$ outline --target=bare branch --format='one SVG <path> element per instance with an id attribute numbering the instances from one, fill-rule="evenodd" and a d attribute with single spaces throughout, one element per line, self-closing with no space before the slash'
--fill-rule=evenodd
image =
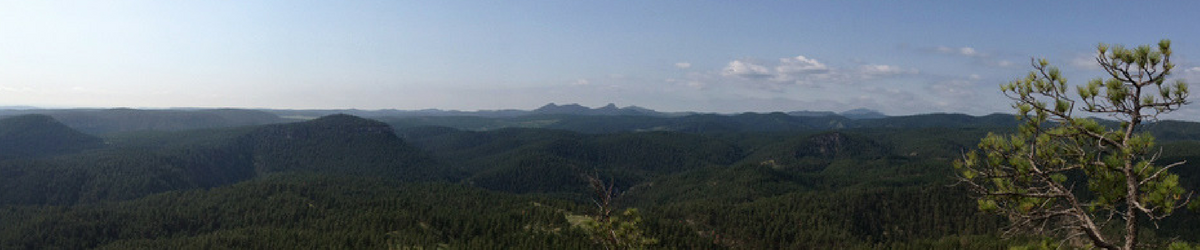
<path id="1" fill-rule="evenodd" d="M 1138 184 L 1140 186 L 1144 185 L 1149 181 L 1156 179 L 1160 176 L 1160 174 L 1167 172 L 1169 169 L 1186 163 L 1186 161 L 1179 161 L 1181 162 L 1176 162 L 1163 167 L 1158 170 L 1153 174 L 1145 179 L 1141 180 Z"/>

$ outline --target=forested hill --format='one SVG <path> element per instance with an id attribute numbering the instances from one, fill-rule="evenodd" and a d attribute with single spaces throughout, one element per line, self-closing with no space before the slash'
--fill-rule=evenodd
<path id="1" fill-rule="evenodd" d="M 23 115 L 0 119 L 0 160 L 11 158 L 26 157 L 72 153 L 87 149 L 100 147 L 103 143 L 101 139 L 74 130 L 45 115 Z"/>
<path id="2" fill-rule="evenodd" d="M 63 154 L 48 148 L 39 154 L 60 153 L 57 157 L 19 158 L 0 162 L 0 204 L 72 204 L 133 199 L 160 192 L 221 186 L 272 174 L 300 172 L 336 175 L 372 176 L 403 180 L 430 180 L 452 175 L 438 172 L 445 171 L 424 153 L 400 140 L 385 123 L 340 114 L 306 122 L 233 129 L 130 134 L 109 138 L 109 145 L 98 147 L 99 139 L 81 134 L 61 125 L 50 133 L 60 136 L 74 134 L 96 149 L 72 154 Z M 23 116 L 4 120 L 3 125 L 18 124 L 27 126 L 2 126 L 13 135 L 4 140 L 5 145 L 28 140 L 55 138 L 47 136 L 28 137 L 46 133 L 39 132 L 55 126 L 28 126 L 37 122 L 55 124 L 48 116 Z M 39 144 L 21 144 L 19 146 L 35 146 Z"/>
<path id="3" fill-rule="evenodd" d="M 434 117 L 373 120 L 349 115 L 332 115 L 300 122 L 182 130 L 145 130 L 103 134 L 99 138 L 75 131 L 43 114 L 0 119 L 0 142 L 56 138 L 73 138 L 80 147 L 41 147 L 37 152 L 0 159 L 0 249 L 274 249 L 325 248 L 598 249 L 585 227 L 597 212 L 589 177 L 595 177 L 617 188 L 616 209 L 638 208 L 644 236 L 656 239 L 653 249 L 992 249 L 1042 243 L 1037 237 L 1004 238 L 999 234 L 1005 219 L 979 212 L 975 201 L 953 183 L 950 162 L 988 133 L 1011 131 L 1012 116 L 937 115 L 853 120 L 838 116 L 806 117 L 776 114 L 698 115 L 675 117 L 540 115 L 508 118 Z M 1161 122 L 1145 129 L 1164 135 L 1162 160 L 1200 162 L 1200 131 L 1190 129 L 1193 123 Z M 1159 245 L 1175 240 L 1200 241 L 1200 217 L 1186 210 L 1155 228 L 1146 227 L 1147 241 Z M 1200 186 L 1200 170 L 1180 166 L 1180 184 L 1194 190 Z M 448 122 L 472 129 L 431 125 Z"/>
<path id="4" fill-rule="evenodd" d="M 331 115 L 317 119 L 296 123 L 264 126 L 243 137 L 240 143 L 250 145 L 253 154 L 255 171 L 259 173 L 290 172 L 298 171 L 320 173 L 385 177 L 404 180 L 430 180 L 447 178 L 455 175 L 453 170 L 439 166 L 425 153 L 401 140 L 386 123 L 347 115 Z"/>

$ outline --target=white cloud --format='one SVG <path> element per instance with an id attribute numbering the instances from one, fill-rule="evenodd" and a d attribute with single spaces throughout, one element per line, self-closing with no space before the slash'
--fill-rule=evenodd
<path id="1" fill-rule="evenodd" d="M 985 56 L 973 48 L 969 47 L 951 48 L 953 47 L 938 46 L 934 51 L 945 54 L 949 54 L 965 56 L 970 57 Z"/>
<path id="2" fill-rule="evenodd" d="M 806 86 L 813 87 L 817 86 L 814 81 L 828 81 L 835 77 L 831 72 L 832 71 L 829 67 L 815 59 L 805 57 L 801 55 L 795 57 L 779 59 L 780 64 L 774 67 L 775 71 L 774 76 L 770 79 L 775 82 L 790 83 Z"/>
<path id="3" fill-rule="evenodd" d="M 692 66 L 691 63 L 687 62 L 678 62 L 674 64 L 674 66 L 680 69 L 687 69 L 691 67 Z"/>
<path id="4" fill-rule="evenodd" d="M 737 60 L 732 61 L 722 70 L 721 75 L 726 76 L 734 76 L 747 79 L 765 79 L 774 82 L 789 82 L 804 85 L 812 83 L 804 80 L 829 78 L 828 72 L 832 70 L 824 64 L 814 59 L 803 56 L 795 56 L 797 57 L 783 58 L 779 58 L 779 64 L 772 67 L 763 66 L 749 61 Z"/>
<path id="5" fill-rule="evenodd" d="M 1186 73 L 1200 73 L 1200 66 L 1196 67 L 1194 67 L 1188 68 L 1183 71 Z"/>
<path id="6" fill-rule="evenodd" d="M 961 54 L 967 56 L 973 56 L 977 55 L 977 52 L 972 48 L 968 47 L 964 47 L 959 49 L 959 54 Z"/>
<path id="7" fill-rule="evenodd" d="M 797 56 L 793 58 L 780 58 L 780 65 L 775 68 L 777 72 L 783 74 L 806 73 L 816 73 L 828 71 L 829 69 L 826 65 L 814 59 L 807 58 L 804 56 Z"/>
<path id="8" fill-rule="evenodd" d="M 738 100 L 756 99 L 767 100 L 803 100 L 825 104 L 819 105 L 788 103 L 765 105 L 786 110 L 817 109 L 818 106 L 833 110 L 845 109 L 849 107 L 864 107 L 890 113 L 905 114 L 913 112 L 969 112 L 973 114 L 986 114 L 1006 105 L 1002 96 L 994 96 L 993 84 L 979 84 L 989 80 L 988 72 L 970 72 L 949 76 L 927 73 L 922 69 L 899 63 L 860 61 L 827 61 L 805 55 L 794 55 L 787 57 L 764 59 L 746 58 L 726 61 L 722 67 L 701 71 L 695 68 L 684 71 L 689 74 L 666 80 L 671 91 L 701 97 L 723 96 Z M 952 48 L 957 58 L 967 58 L 966 62 L 996 67 L 998 59 L 991 58 L 981 51 L 968 52 L 972 57 L 961 56 L 962 48 Z M 747 107 L 743 105 L 728 104 L 732 107 Z"/>
<path id="9" fill-rule="evenodd" d="M 905 69 L 901 67 L 889 65 L 884 65 L 868 64 L 860 67 L 860 72 L 865 75 L 871 76 L 890 75 L 913 74 L 919 73 L 918 69 Z"/>
<path id="10" fill-rule="evenodd" d="M 575 81 L 570 84 L 577 86 L 581 86 L 590 85 L 590 82 L 586 79 L 579 79 Z"/>
<path id="11" fill-rule="evenodd" d="M 793 57 L 780 58 L 777 65 L 758 64 L 751 60 L 736 60 L 729 62 L 727 66 L 723 68 L 720 75 L 754 83 L 766 83 L 770 85 L 754 85 L 755 87 L 773 90 L 784 90 L 780 87 L 786 85 L 793 85 L 811 87 L 820 87 L 825 84 L 838 84 L 853 83 L 885 77 L 919 74 L 919 70 L 892 65 L 870 64 L 860 66 L 856 68 L 839 68 L 829 66 L 816 59 L 801 55 Z"/>
<path id="12" fill-rule="evenodd" d="M 998 59 L 990 53 L 986 53 L 972 47 L 965 46 L 963 47 L 955 47 L 939 46 L 931 49 L 923 49 L 922 51 L 930 53 L 965 57 L 966 58 L 971 58 L 975 63 L 988 66 L 1001 67 L 1010 67 L 1015 65 L 1012 61 L 1005 59 Z"/>
<path id="13" fill-rule="evenodd" d="M 733 60 L 722 70 L 721 74 L 725 76 L 734 76 L 746 78 L 767 78 L 772 75 L 769 69 L 766 67 L 749 62 L 744 62 L 740 60 Z"/>

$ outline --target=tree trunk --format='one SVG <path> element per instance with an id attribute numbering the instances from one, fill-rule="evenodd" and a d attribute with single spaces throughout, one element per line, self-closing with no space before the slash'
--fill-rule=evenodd
<path id="1" fill-rule="evenodd" d="M 1126 201 L 1126 207 L 1125 222 L 1126 231 L 1125 240 L 1123 249 L 1131 250 L 1136 247 L 1138 232 L 1138 220 L 1136 203 L 1138 198 L 1138 179 L 1132 168 L 1132 162 L 1127 162 L 1124 170 L 1126 177 L 1127 190 Z"/>

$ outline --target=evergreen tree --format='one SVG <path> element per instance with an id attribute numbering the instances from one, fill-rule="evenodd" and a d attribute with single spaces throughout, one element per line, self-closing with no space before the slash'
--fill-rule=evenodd
<path id="1" fill-rule="evenodd" d="M 1140 124 L 1175 110 L 1187 103 L 1188 89 L 1183 80 L 1164 85 L 1174 66 L 1169 40 L 1161 40 L 1156 48 L 1146 45 L 1131 49 L 1120 46 L 1099 45 L 1096 61 L 1109 75 L 1108 79 L 1096 79 L 1077 87 L 1078 101 L 1067 96 L 1067 82 L 1060 70 L 1043 59 L 1033 62 L 1034 70 L 1027 77 L 1001 86 L 1002 92 L 1015 101 L 1014 106 L 1023 122 L 1014 135 L 990 134 L 979 142 L 979 153 L 971 152 L 955 163 L 961 182 L 979 195 L 979 209 L 998 212 L 1009 217 L 1013 224 L 1012 230 L 1063 235 L 1066 239 L 1083 240 L 1096 247 L 1108 249 L 1131 249 L 1139 247 L 1139 220 L 1161 220 L 1184 205 L 1189 198 L 1170 169 L 1185 164 L 1181 161 L 1160 166 L 1155 164 L 1159 151 L 1154 149 L 1154 137 L 1138 130 Z M 1103 114 L 1122 122 L 1115 128 L 1103 126 L 1093 119 L 1084 118 L 1074 111 Z M 1109 223 L 1124 224 L 1120 229 L 1108 230 Z"/>

